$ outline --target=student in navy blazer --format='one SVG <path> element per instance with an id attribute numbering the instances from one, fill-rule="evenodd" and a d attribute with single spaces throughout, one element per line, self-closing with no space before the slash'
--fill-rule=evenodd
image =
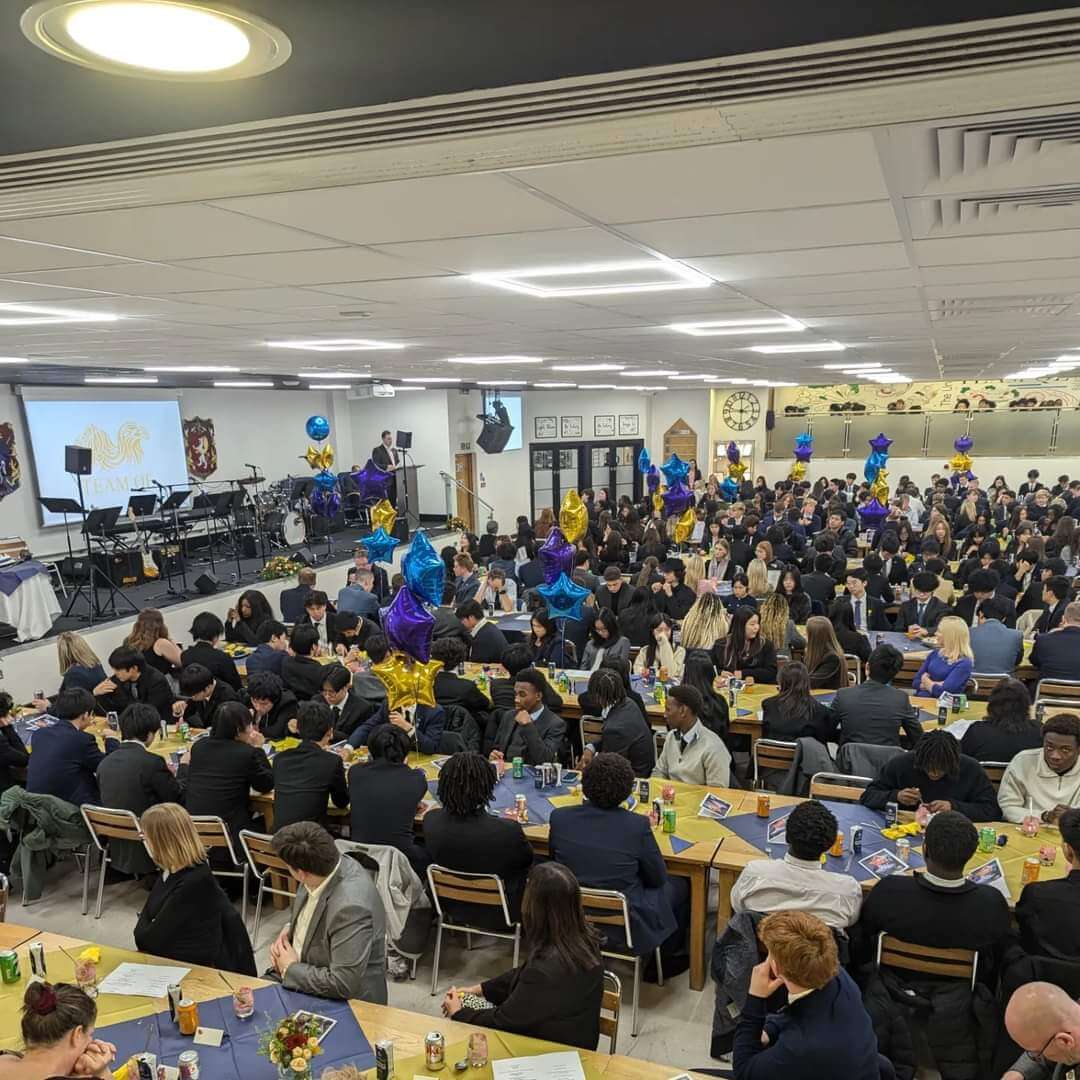
<path id="1" fill-rule="evenodd" d="M 549 822 L 549 846 L 552 857 L 572 869 L 583 887 L 621 891 L 627 896 L 634 953 L 648 958 L 657 947 L 663 948 L 665 976 L 674 972 L 684 952 L 685 929 L 688 924 L 688 884 L 682 879 L 670 878 L 647 816 L 631 813 L 622 807 L 634 788 L 634 770 L 627 759 L 617 754 L 598 753 L 583 772 L 582 787 L 587 803 L 553 810 Z"/>

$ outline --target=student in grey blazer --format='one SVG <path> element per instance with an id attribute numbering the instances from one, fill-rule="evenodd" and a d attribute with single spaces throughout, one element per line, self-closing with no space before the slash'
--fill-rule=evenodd
<path id="1" fill-rule="evenodd" d="M 374 875 L 350 855 L 341 855 L 328 831 L 313 822 L 304 821 L 283 827 L 273 838 L 273 851 L 286 863 L 300 887 L 294 901 L 290 923 L 270 946 L 270 963 L 286 988 L 337 1000 L 358 999 L 379 1004 L 387 1004 L 385 968 L 385 912 L 377 892 Z"/>

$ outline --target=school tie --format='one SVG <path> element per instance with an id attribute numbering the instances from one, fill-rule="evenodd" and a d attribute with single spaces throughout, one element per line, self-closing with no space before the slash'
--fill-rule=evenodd
<path id="1" fill-rule="evenodd" d="M 926 604 L 920 604 L 917 608 L 917 613 L 916 624 L 921 626 L 924 620 Z"/>
<path id="2" fill-rule="evenodd" d="M 854 600 L 854 611 L 856 627 L 859 631 L 863 631 L 862 606 L 862 600 Z"/>
<path id="3" fill-rule="evenodd" d="M 679 749 L 680 751 L 680 756 L 684 753 L 686 748 L 688 744 L 684 736 L 680 734 L 677 738 L 678 738 Z"/>

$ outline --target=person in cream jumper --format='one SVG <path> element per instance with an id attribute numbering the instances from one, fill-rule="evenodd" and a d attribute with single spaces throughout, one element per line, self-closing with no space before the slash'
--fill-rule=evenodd
<path id="1" fill-rule="evenodd" d="M 1043 747 L 1020 751 L 1012 760 L 1003 774 L 999 790 L 998 801 L 1006 821 L 1019 822 L 1030 813 L 1040 817 L 1043 822 L 1054 824 L 1066 809 L 1080 805 L 1080 718 L 1067 712 L 1050 717 L 1043 726 Z"/>
<path id="2" fill-rule="evenodd" d="M 670 679 L 677 680 L 681 678 L 685 657 L 685 649 L 673 643 L 673 620 L 665 613 L 657 613 L 650 618 L 649 643 L 638 651 L 633 667 L 634 674 L 642 674 L 650 668 L 655 669 L 666 668 Z"/>

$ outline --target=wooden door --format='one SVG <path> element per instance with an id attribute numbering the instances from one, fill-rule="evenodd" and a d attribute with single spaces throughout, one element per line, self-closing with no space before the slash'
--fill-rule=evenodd
<path id="1" fill-rule="evenodd" d="M 456 516 L 461 519 L 470 533 L 475 533 L 475 500 L 473 495 L 468 493 L 476 491 L 475 474 L 475 456 L 471 453 L 456 453 L 455 458 L 455 479 L 469 491 L 464 490 L 460 487 L 456 488 Z"/>
<path id="2" fill-rule="evenodd" d="M 663 434 L 663 454 L 665 461 L 673 453 L 677 454 L 682 461 L 698 460 L 698 437 L 696 432 L 684 419 L 680 418 Z"/>

